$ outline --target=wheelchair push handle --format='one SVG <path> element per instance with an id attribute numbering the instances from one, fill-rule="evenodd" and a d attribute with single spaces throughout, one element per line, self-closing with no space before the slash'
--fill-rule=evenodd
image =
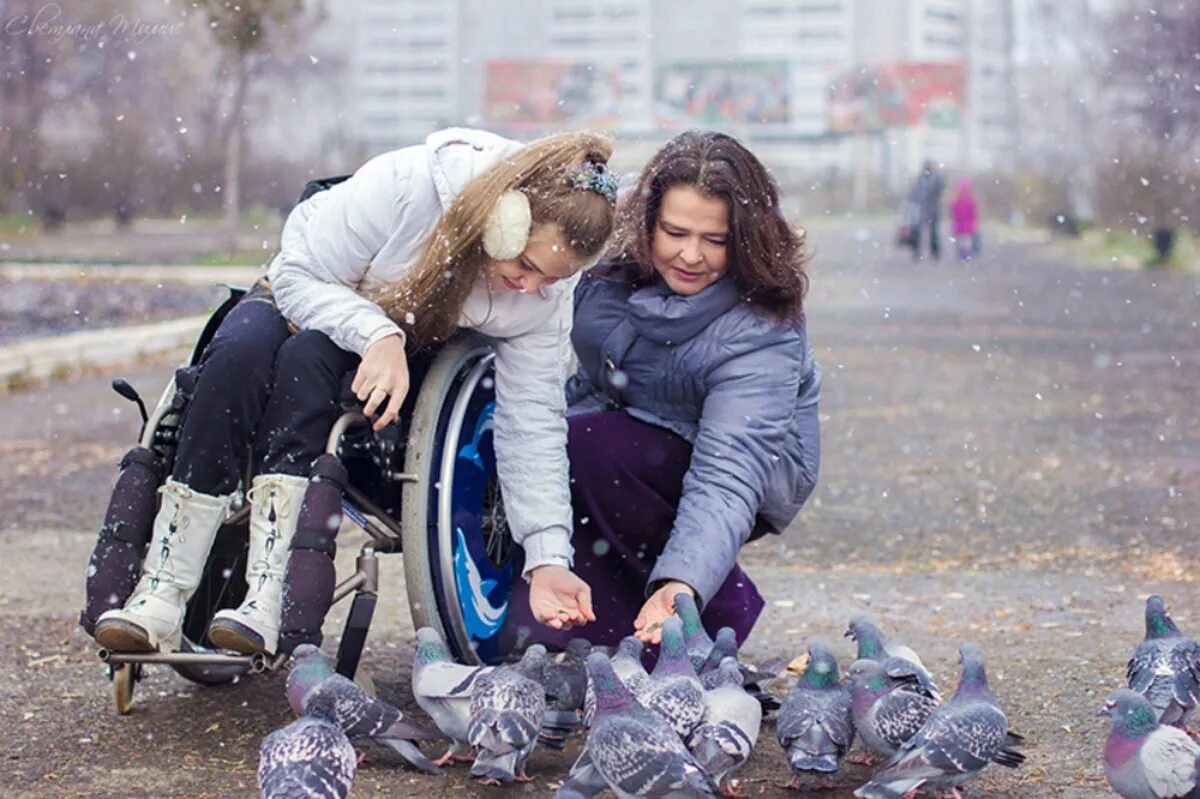
<path id="1" fill-rule="evenodd" d="M 145 404 L 138 393 L 126 379 L 122 378 L 113 379 L 112 386 L 113 390 L 126 399 L 137 404 L 141 414 L 143 425 L 147 422 L 149 418 Z"/>

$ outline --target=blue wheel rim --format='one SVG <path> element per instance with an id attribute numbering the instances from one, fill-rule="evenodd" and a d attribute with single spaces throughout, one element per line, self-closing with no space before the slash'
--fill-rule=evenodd
<path id="1" fill-rule="evenodd" d="M 509 598 L 515 570 L 512 558 L 511 537 L 503 521 L 502 506 L 497 503 L 496 460 L 493 443 L 493 421 L 495 402 L 493 379 L 490 372 L 474 388 L 459 425 L 450 492 L 451 536 L 439 535 L 439 541 L 452 548 L 454 594 L 457 598 L 457 615 L 474 652 L 482 662 L 493 663 L 502 660 L 505 654 L 500 635 L 509 609 Z"/>

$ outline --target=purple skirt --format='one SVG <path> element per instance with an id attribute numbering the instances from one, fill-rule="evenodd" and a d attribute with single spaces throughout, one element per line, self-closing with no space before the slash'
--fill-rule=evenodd
<path id="1" fill-rule="evenodd" d="M 575 572 L 591 586 L 597 621 L 565 632 L 554 630 L 533 619 L 529 609 L 527 582 L 518 578 L 512 590 L 508 622 L 510 633 L 523 642 L 539 642 L 562 649 L 571 638 L 583 637 L 597 645 L 613 645 L 634 632 L 633 623 L 648 596 L 647 581 L 670 536 L 692 452 L 691 443 L 669 431 L 637 420 L 621 410 L 572 417 L 569 421 L 569 451 L 574 524 Z M 765 603 L 750 578 L 736 564 L 721 587 L 702 610 L 703 625 L 712 636 L 723 626 L 733 627 L 740 645 L 748 636 Z"/>

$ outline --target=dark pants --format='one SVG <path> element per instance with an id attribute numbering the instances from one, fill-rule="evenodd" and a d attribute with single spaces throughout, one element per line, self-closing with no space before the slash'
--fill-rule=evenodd
<path id="1" fill-rule="evenodd" d="M 934 215 L 929 217 L 923 217 L 913 230 L 911 239 L 914 259 L 918 259 L 920 255 L 921 243 L 923 230 L 927 229 L 929 241 L 929 251 L 934 260 L 940 259 L 939 222 L 939 215 Z"/>
<path id="2" fill-rule="evenodd" d="M 667 430 L 638 421 L 621 410 L 574 417 L 570 420 L 569 447 L 574 524 L 575 572 L 591 586 L 597 622 L 572 631 L 556 631 L 531 618 L 528 603 L 528 584 L 517 579 L 510 602 L 510 625 L 528 630 L 533 640 L 562 649 L 572 637 L 585 637 L 594 644 L 614 645 L 633 632 L 633 623 L 647 597 L 647 581 L 670 536 L 692 452 L 691 443 Z M 703 609 L 702 620 L 711 635 L 724 625 L 734 628 L 739 643 L 747 638 L 765 603 L 750 578 L 736 564 L 724 583 Z"/>
<path id="3" fill-rule="evenodd" d="M 226 317 L 200 360 L 198 377 L 183 418 L 172 477 L 202 493 L 218 495 L 232 492 L 246 471 L 248 453 L 256 472 L 307 476 L 312 461 L 324 451 L 327 436 L 340 411 L 339 399 L 344 376 L 358 365 L 359 357 L 338 348 L 325 334 L 313 330 L 290 334 L 286 321 L 270 300 L 248 298 L 237 305 Z"/>

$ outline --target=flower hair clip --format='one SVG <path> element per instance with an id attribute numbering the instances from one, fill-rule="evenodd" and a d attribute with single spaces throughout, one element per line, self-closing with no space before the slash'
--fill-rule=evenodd
<path id="1" fill-rule="evenodd" d="M 568 182 L 573 188 L 595 192 L 606 198 L 610 204 L 615 205 L 617 201 L 618 191 L 617 180 L 604 164 L 588 160 L 584 162 L 579 169 L 569 177 Z"/>

